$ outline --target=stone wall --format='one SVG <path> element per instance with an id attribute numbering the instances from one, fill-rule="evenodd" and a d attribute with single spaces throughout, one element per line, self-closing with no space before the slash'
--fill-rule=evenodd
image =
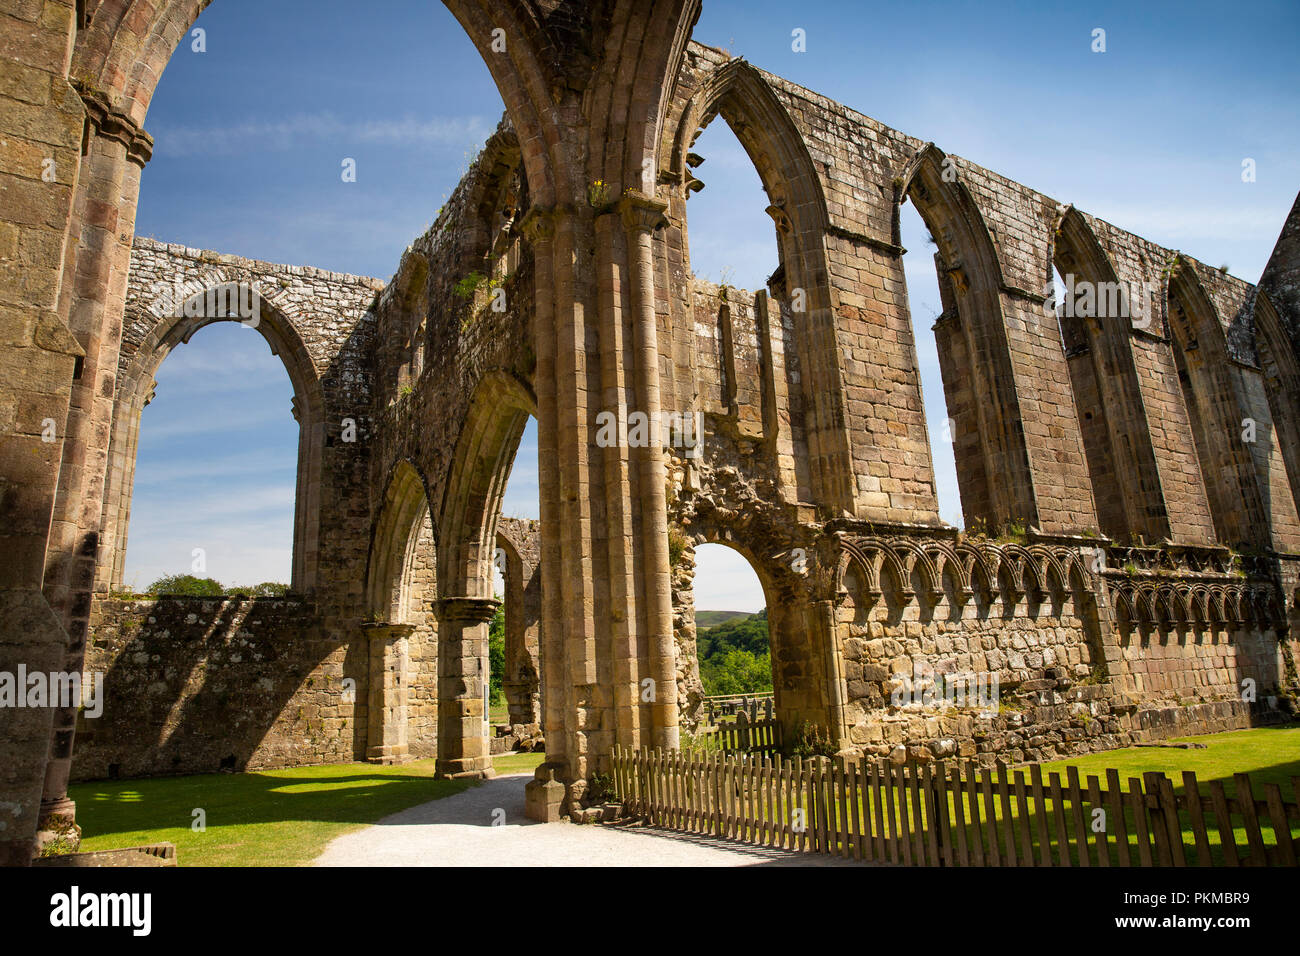
<path id="1" fill-rule="evenodd" d="M 85 674 L 103 674 L 104 703 L 101 717 L 79 719 L 75 779 L 249 770 L 353 760 L 365 755 L 367 663 L 363 645 L 359 650 L 325 639 L 314 606 L 298 598 L 207 598 L 165 597 L 153 600 L 102 600 L 96 603 L 92 642 L 87 652 Z"/>
<path id="2" fill-rule="evenodd" d="M 672 747 L 680 717 L 674 693 L 690 683 L 672 639 L 690 643 L 685 611 L 673 617 L 668 520 L 684 545 L 722 541 L 751 560 L 768 596 L 777 710 L 786 724 L 821 723 L 842 739 L 882 721 L 865 668 L 937 654 L 941 639 L 1006 671 L 1045 732 L 1013 740 L 1014 713 L 968 740 L 1002 752 L 1047 753 L 1038 736 L 1121 741 L 1123 733 L 1245 720 L 1243 702 L 1216 698 L 1249 668 L 1273 668 L 1280 691 L 1294 686 L 1299 466 L 1295 212 L 1286 225 L 1263 291 L 742 61 L 687 40 L 698 6 L 568 4 L 558 19 L 517 4 L 505 13 L 512 56 L 490 60 L 509 114 L 426 233 L 413 241 L 389 283 L 133 240 L 140 174 L 153 145 L 142 125 L 159 76 L 202 5 L 105 1 L 25 0 L 4 23 L 0 239 L 0 530 L 9 560 L 0 569 L 0 668 L 80 669 L 96 603 L 94 661 L 123 675 L 109 722 L 132 742 L 132 709 L 143 705 L 146 759 L 113 758 L 109 724 L 89 729 L 88 767 L 210 763 L 426 752 L 434 724 L 441 772 L 481 776 L 491 765 L 483 711 L 492 557 L 502 494 L 525 422 L 538 417 L 541 513 L 539 671 L 551 773 L 564 800 L 578 800 L 615 745 Z M 177 617 L 167 600 L 135 636 L 109 596 L 126 542 L 135 431 L 158 361 L 201 325 L 230 316 L 158 309 L 155 281 L 180 277 L 208 288 L 263 282 L 268 306 L 259 329 L 287 363 L 302 429 L 292 586 L 312 608 L 311 624 L 225 602 Z M 721 290 L 696 280 L 689 259 L 688 197 L 703 185 L 692 143 L 716 119 L 730 124 L 761 175 L 780 260 L 764 291 Z M 1017 538 L 991 571 L 939 521 L 898 229 L 900 203 L 914 202 L 934 239 L 944 312 L 936 328 L 967 526 Z M 0 833 L 0 862 L 30 859 L 38 813 L 46 833 L 72 826 L 66 790 L 77 710 L 9 715 L 0 742 L 0 799 L 16 808 L 14 829 Z M 1100 279 L 1151 279 L 1159 325 L 1135 330 L 1112 319 L 1063 327 L 1043 288 L 1054 264 Z M 668 495 L 660 447 L 599 443 L 594 416 L 610 410 L 704 414 L 706 438 L 699 458 L 673 455 Z M 238 700 L 252 715 L 229 752 L 203 743 L 203 722 L 265 679 L 269 696 Z M 1159 566 L 1077 571 L 1083 550 L 1157 544 Z M 319 699 L 321 680 L 355 675 L 369 725 Z M 846 615 L 845 562 L 866 582 L 869 616 Z M 1181 566 L 1186 548 L 1201 566 L 1231 549 L 1264 556 L 1243 569 Z M 896 537 L 894 583 L 883 581 L 879 536 Z M 863 667 L 859 698 L 849 691 L 848 664 Z M 957 734 L 923 723 L 903 735 Z M 647 676 L 660 688 L 652 701 L 638 694 Z M 1116 720 L 1094 734 L 1074 721 Z M 1165 699 L 1199 689 L 1193 706 Z"/>
<path id="3" fill-rule="evenodd" d="M 513 727 L 521 725 L 540 729 L 542 688 L 540 675 L 541 619 L 540 532 L 537 520 L 502 517 L 498 523 L 498 547 L 505 592 L 503 597 L 505 610 L 505 671 L 503 677 L 503 689 L 508 709 L 508 723 Z"/>
<path id="4" fill-rule="evenodd" d="M 1122 570 L 1104 571 L 1096 550 L 958 538 L 954 541 L 914 538 L 852 539 L 842 574 L 837 616 L 845 689 L 845 746 L 857 752 L 923 759 L 953 755 L 1035 761 L 1125 746 L 1137 741 L 1239 728 L 1283 719 L 1296 708 L 1280 695 L 1294 684 L 1294 642 L 1278 637 L 1278 606 L 1270 603 L 1271 586 L 1256 566 L 1248 577 L 1235 557 L 1222 553 L 1183 554 L 1181 563 L 1160 549 L 1117 549 L 1109 559 L 1126 561 Z"/>

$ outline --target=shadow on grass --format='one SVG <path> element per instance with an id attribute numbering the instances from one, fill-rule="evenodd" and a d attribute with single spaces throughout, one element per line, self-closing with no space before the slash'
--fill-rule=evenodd
<path id="1" fill-rule="evenodd" d="M 433 759 L 389 767 L 357 763 L 269 771 L 82 783 L 69 788 L 83 832 L 83 850 L 102 849 L 163 841 L 176 843 L 180 865 L 296 865 L 314 858 L 333 837 L 410 807 L 465 791 L 473 782 L 435 779 Z"/>

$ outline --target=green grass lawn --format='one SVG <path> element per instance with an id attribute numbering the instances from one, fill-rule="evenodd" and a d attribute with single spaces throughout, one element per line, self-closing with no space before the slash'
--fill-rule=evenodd
<path id="1" fill-rule="evenodd" d="M 1235 794 L 1234 773 L 1249 773 L 1256 785 L 1256 797 L 1262 796 L 1258 785 L 1270 782 L 1279 784 L 1290 797 L 1290 777 L 1300 777 L 1300 723 L 1285 726 L 1257 728 L 1211 735 L 1175 738 L 1179 742 L 1194 742 L 1206 745 L 1206 749 L 1187 749 L 1150 747 L 1128 748 L 1043 764 L 1044 772 L 1057 771 L 1063 774 L 1068 766 L 1076 766 L 1081 777 L 1094 774 L 1104 777 L 1105 768 L 1117 769 L 1126 786 L 1128 777 L 1140 777 L 1144 771 L 1164 772 L 1173 779 L 1176 791 L 1182 793 L 1182 771 L 1194 771 L 1201 785 L 1215 779 L 1222 780 L 1229 797 Z"/>
<path id="2" fill-rule="evenodd" d="M 521 773 L 532 773 L 545 759 L 545 754 L 540 752 L 534 753 L 515 753 L 498 755 L 493 758 L 493 764 L 497 774 L 502 775 Z"/>
<path id="3" fill-rule="evenodd" d="M 311 862 L 331 839 L 408 807 L 461 792 L 473 784 L 466 781 L 434 780 L 434 759 L 389 766 L 353 763 L 234 774 L 212 774 L 84 783 L 70 786 L 69 795 L 76 801 L 78 822 L 83 830 L 82 849 L 89 851 L 163 842 L 175 843 L 179 866 L 295 866 Z M 530 772 L 546 758 L 541 753 L 501 755 L 493 759 L 498 774 Z M 196 807 L 206 812 L 206 832 L 195 832 L 191 827 Z"/>

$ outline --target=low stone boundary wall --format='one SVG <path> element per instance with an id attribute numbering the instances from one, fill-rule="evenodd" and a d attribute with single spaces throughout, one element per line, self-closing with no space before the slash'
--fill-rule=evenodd
<path id="1" fill-rule="evenodd" d="M 323 639 L 311 605 L 298 598 L 203 598 L 167 596 L 155 599 L 97 601 L 83 670 L 87 682 L 103 675 L 102 714 L 92 718 L 84 707 L 77 728 L 73 773 L 76 780 L 269 768 L 349 761 L 365 754 L 367 660 L 364 645 L 352 647 Z"/>

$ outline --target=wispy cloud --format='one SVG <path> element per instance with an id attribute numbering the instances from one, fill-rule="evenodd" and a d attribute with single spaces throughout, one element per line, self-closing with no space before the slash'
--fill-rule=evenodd
<path id="1" fill-rule="evenodd" d="M 240 409 L 224 413 L 219 416 L 209 414 L 205 416 L 196 415 L 192 418 L 155 423 L 144 420 L 141 435 L 140 454 L 151 453 L 158 442 L 204 435 L 231 433 L 241 433 L 250 436 L 265 426 L 279 424 L 290 416 L 290 405 L 287 398 L 283 406 L 277 407 L 268 405 L 256 410 Z"/>
<path id="2" fill-rule="evenodd" d="M 246 152 L 251 146 L 261 151 L 285 151 L 307 143 L 327 140 L 334 143 L 377 143 L 454 146 L 481 142 L 496 125 L 486 117 L 477 116 L 418 119 L 409 117 L 399 118 L 347 119 L 331 113 L 318 113 L 226 124 L 217 122 L 201 125 L 160 126 L 155 134 L 158 152 L 173 157 L 213 154 L 229 155 Z"/>

